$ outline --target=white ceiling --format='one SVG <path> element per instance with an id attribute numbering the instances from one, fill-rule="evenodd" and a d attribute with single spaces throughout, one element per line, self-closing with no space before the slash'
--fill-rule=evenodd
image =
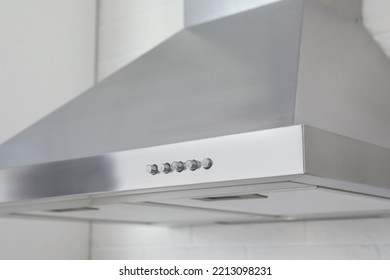
<path id="1" fill-rule="evenodd" d="M 366 27 L 371 33 L 376 41 L 380 44 L 382 48 L 389 57 L 390 59 L 390 0 L 363 0 L 363 21 Z"/>

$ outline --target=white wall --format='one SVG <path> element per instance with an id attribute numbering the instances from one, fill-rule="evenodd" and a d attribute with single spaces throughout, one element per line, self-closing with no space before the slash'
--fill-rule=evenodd
<path id="1" fill-rule="evenodd" d="M 92 255 L 94 259 L 390 259 L 390 219 L 353 219 L 347 220 L 319 221 L 244 225 L 219 225 L 173 228 L 145 226 L 93 224 Z"/>
<path id="2" fill-rule="evenodd" d="M 38 120 L 92 85 L 94 77 L 95 45 L 95 0 L 60 0 L 56 1 L 44 0 L 25 1 L 21 0 L 0 0 L 0 32 L 1 36 L 0 55 L 0 143 L 4 141 Z"/>
<path id="3" fill-rule="evenodd" d="M 363 21 L 367 29 L 370 31 L 374 38 L 380 45 L 385 53 L 390 57 L 390 2 L 389 0 L 363 0 Z"/>
<path id="4" fill-rule="evenodd" d="M 89 224 L 78 222 L 52 221 L 38 220 L 22 219 L 0 218 L 0 259 L 89 259 Z"/>
<path id="5" fill-rule="evenodd" d="M 32 1 L 14 0 L 0 0 L 0 32 L 1 36 L 0 49 L 0 144 L 66 102 L 90 86 L 94 83 L 95 61 L 95 34 L 96 4 L 95 0 L 36 0 Z M 54 222 L 11 219 L 0 219 L 0 259 L 84 259 L 88 257 L 88 247 L 89 225 L 84 223 Z"/>
<path id="6" fill-rule="evenodd" d="M 216 225 L 204 227 L 192 227 L 170 228 L 147 226 L 101 224 L 94 223 L 92 233 L 92 258 L 97 259 L 390 259 L 390 219 L 366 219 L 322 221 L 246 225 Z M 99 71 L 101 79 L 137 57 L 163 38 L 171 35 L 182 23 L 178 20 L 182 13 L 180 0 L 122 0 L 118 1 L 102 0 L 99 26 L 101 30 L 100 34 Z M 163 25 L 155 27 L 151 26 L 157 18 Z M 157 36 L 153 28 L 159 28 Z"/>
<path id="7" fill-rule="evenodd" d="M 98 76 L 100 80 L 106 77 L 120 68 L 138 57 L 178 31 L 183 28 L 184 24 L 183 11 L 183 0 L 100 0 L 99 27 L 98 66 Z"/>

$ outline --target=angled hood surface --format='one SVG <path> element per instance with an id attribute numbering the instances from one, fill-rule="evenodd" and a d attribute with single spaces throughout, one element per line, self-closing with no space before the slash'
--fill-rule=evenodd
<path id="1" fill-rule="evenodd" d="M 0 149 L 0 211 L 6 214 L 147 223 L 177 223 L 262 221 L 380 215 L 390 212 L 390 177 L 387 173 L 390 166 L 390 63 L 360 23 L 360 1 L 305 0 L 284 0 L 265 5 L 263 1 L 195 0 L 185 0 L 186 28 L 127 66 L 2 145 Z M 163 170 L 154 175 L 145 172 L 145 166 L 189 160 L 201 161 L 209 158 L 214 162 L 211 168 L 198 167 L 193 172 L 188 168 L 178 173 L 169 168 L 167 175 Z"/>

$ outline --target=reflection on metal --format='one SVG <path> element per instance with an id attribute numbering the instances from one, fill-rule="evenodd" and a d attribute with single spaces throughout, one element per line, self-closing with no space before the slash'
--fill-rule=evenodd
<path id="1" fill-rule="evenodd" d="M 256 181 L 260 178 L 303 174 L 302 126 L 293 126 L 284 128 L 254 132 L 180 143 L 127 151 L 86 158 L 40 164 L 23 167 L 0 170 L 0 182 L 2 182 L 0 190 L 0 203 L 50 197 L 76 195 L 91 195 L 101 193 L 112 193 L 122 191 L 151 190 L 162 187 L 177 188 L 181 189 L 190 187 L 187 185 L 223 185 L 237 181 L 241 183 L 246 180 Z M 149 162 L 173 161 L 178 158 L 193 158 L 198 155 L 200 159 L 210 155 L 217 163 L 210 169 L 199 168 L 196 172 L 173 172 L 168 175 L 152 176 L 145 171 L 145 167 Z M 240 166 L 231 161 L 232 158 L 246 164 Z M 237 149 L 240 145 L 241 149 Z"/>
<path id="2" fill-rule="evenodd" d="M 3 203 L 0 208 L 0 213 L 29 217 L 39 217 L 169 225 L 214 223 L 268 222 L 380 215 L 387 215 L 390 211 L 390 192 L 389 183 L 390 149 L 384 148 L 306 126 L 288 127 L 153 147 L 105 155 L 102 159 L 98 157 L 57 162 L 53 167 L 51 163 L 0 171 L 0 180 L 8 183 L 3 185 L 1 196 Z M 195 154 L 210 155 L 217 163 L 209 170 L 201 168 L 196 172 L 174 172 L 167 176 L 152 176 L 144 171 L 145 162 L 155 162 L 168 157 L 177 158 L 179 153 L 187 157 Z M 107 164 L 108 173 L 88 168 L 101 160 Z M 99 192 L 91 192 L 97 184 L 101 187 Z M 80 188 L 72 188 L 75 182 L 79 183 Z M 75 173 L 74 165 L 79 168 Z"/>
<path id="3" fill-rule="evenodd" d="M 203 201 L 218 201 L 237 200 L 258 199 L 263 199 L 268 197 L 263 195 L 257 194 L 246 194 L 244 195 L 240 195 L 222 196 L 214 196 L 208 197 L 194 198 L 192 199 Z"/>
<path id="4" fill-rule="evenodd" d="M 98 211 L 99 209 L 100 208 L 92 207 L 80 207 L 78 208 L 72 208 L 58 209 L 54 209 L 48 210 L 49 212 L 60 213 L 71 212 L 88 211 Z"/>

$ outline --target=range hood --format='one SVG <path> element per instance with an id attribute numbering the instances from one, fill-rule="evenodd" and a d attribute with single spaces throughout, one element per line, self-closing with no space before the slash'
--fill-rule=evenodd
<path id="1" fill-rule="evenodd" d="M 390 214 L 390 64 L 386 57 L 361 24 L 361 3 L 357 0 L 287 0 L 281 1 L 239 0 L 185 0 L 185 28 L 149 52 L 2 145 L 0 149 L 0 213 L 7 216 L 153 224 L 237 223 L 382 216 Z"/>

